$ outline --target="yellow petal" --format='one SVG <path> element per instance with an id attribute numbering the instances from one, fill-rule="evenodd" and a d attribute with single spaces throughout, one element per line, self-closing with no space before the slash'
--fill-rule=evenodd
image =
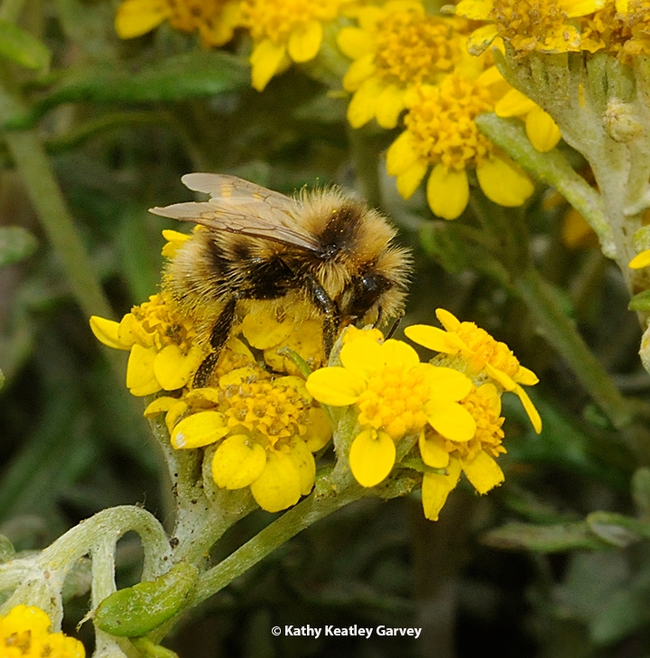
<path id="1" fill-rule="evenodd" d="M 316 470 L 315 460 L 312 454 L 303 440 L 298 439 L 288 454 L 294 465 L 300 477 L 301 495 L 306 495 L 310 493 L 314 485 Z"/>
<path id="2" fill-rule="evenodd" d="M 482 190 L 491 201 L 506 207 L 516 207 L 522 205 L 534 190 L 534 186 L 523 170 L 511 160 L 500 157 L 485 158 L 476 168 L 477 177 Z"/>
<path id="3" fill-rule="evenodd" d="M 583 16 L 587 14 L 593 13 L 603 8 L 605 4 L 605 0 L 560 0 L 558 3 L 560 9 L 565 12 L 568 18 L 573 18 Z"/>
<path id="4" fill-rule="evenodd" d="M 404 199 L 408 199 L 414 194 L 428 170 L 428 164 L 424 161 L 419 161 L 415 163 L 405 171 L 397 175 L 396 183 L 398 192 Z"/>
<path id="5" fill-rule="evenodd" d="M 495 380 L 502 385 L 505 390 L 510 391 L 514 390 L 516 386 L 516 383 L 508 374 L 501 370 L 490 365 L 492 364 L 486 363 L 484 367 L 485 371 L 488 375 L 490 377 Z"/>
<path id="6" fill-rule="evenodd" d="M 438 308 L 435 312 L 437 318 L 446 330 L 452 332 L 457 331 L 461 324 L 461 322 L 450 312 L 442 308 Z"/>
<path id="7" fill-rule="evenodd" d="M 498 30 L 497 26 L 493 24 L 489 24 L 481 27 L 474 31 L 469 37 L 467 41 L 467 49 L 470 54 L 477 56 L 483 53 L 492 43 L 498 35 Z"/>
<path id="8" fill-rule="evenodd" d="M 456 7 L 456 14 L 473 20 L 488 20 L 493 7 L 493 0 L 461 0 Z"/>
<path id="9" fill-rule="evenodd" d="M 172 446 L 176 449 L 188 449 L 202 447 L 215 442 L 224 437 L 229 431 L 224 418 L 222 414 L 216 411 L 203 411 L 186 417 L 177 424 L 172 433 L 171 440 Z"/>
<path id="10" fill-rule="evenodd" d="M 348 107 L 347 114 L 348 121 L 353 128 L 360 128 L 375 117 L 378 98 L 383 88 L 377 79 L 371 78 L 366 80 L 362 83 L 354 94 Z"/>
<path id="11" fill-rule="evenodd" d="M 513 392 L 516 393 L 522 403 L 527 414 L 536 433 L 540 433 L 542 429 L 542 421 L 539 413 L 525 391 L 521 386 L 517 385 Z"/>
<path id="12" fill-rule="evenodd" d="M 152 401 L 145 409 L 143 415 L 147 418 L 152 418 L 159 414 L 168 412 L 171 407 L 178 403 L 179 399 L 167 396 L 161 396 Z"/>
<path id="13" fill-rule="evenodd" d="M 404 90 L 393 84 L 384 88 L 377 99 L 376 112 L 376 120 L 380 127 L 387 129 L 392 129 L 396 127 L 400 114 L 405 107 L 404 96 Z"/>
<path id="14" fill-rule="evenodd" d="M 374 373 L 381 369 L 385 365 L 387 352 L 384 351 L 383 346 L 378 343 L 370 335 L 362 334 L 354 342 L 343 345 L 340 355 L 341 362 L 346 369 L 364 380 L 366 380 Z"/>
<path id="15" fill-rule="evenodd" d="M 471 390 L 473 385 L 471 380 L 464 374 L 452 368 L 429 365 L 425 373 L 426 381 L 431 397 L 442 400 L 458 401 L 468 395 Z"/>
<path id="16" fill-rule="evenodd" d="M 337 45 L 344 54 L 351 59 L 356 60 L 368 55 L 373 55 L 374 47 L 374 40 L 369 32 L 356 27 L 345 26 L 338 31 L 337 38 Z"/>
<path id="17" fill-rule="evenodd" d="M 641 269 L 650 265 L 650 249 L 642 251 L 638 254 L 629 262 L 628 266 L 633 269 Z"/>
<path id="18" fill-rule="evenodd" d="M 165 424 L 171 437 L 174 428 L 179 421 L 186 413 L 189 409 L 189 405 L 183 400 L 179 399 L 176 404 L 171 406 L 167 412 L 165 418 Z"/>
<path id="19" fill-rule="evenodd" d="M 279 322 L 273 313 L 269 313 L 261 311 L 256 313 L 252 312 L 246 314 L 242 321 L 241 327 L 243 335 L 251 346 L 260 350 L 265 350 L 283 344 L 289 335 L 295 330 L 295 326 L 290 322 Z"/>
<path id="20" fill-rule="evenodd" d="M 549 151 L 555 147 L 561 138 L 561 133 L 559 128 L 551 116 L 540 107 L 536 106 L 526 117 L 526 129 L 527 135 L 531 143 L 537 151 L 544 153 Z"/>
<path id="21" fill-rule="evenodd" d="M 293 61 L 299 63 L 310 61 L 318 54 L 323 40 L 323 28 L 321 23 L 317 20 L 313 20 L 291 33 L 288 43 L 288 54 Z"/>
<path id="22" fill-rule="evenodd" d="M 447 439 L 458 442 L 466 442 L 473 438 L 476 432 L 476 422 L 468 410 L 458 403 L 445 401 L 431 400 L 425 404 L 425 413 L 430 424 L 437 432 Z"/>
<path id="23" fill-rule="evenodd" d="M 227 437 L 216 450 L 212 462 L 212 476 L 218 487 L 229 489 L 238 489 L 249 486 L 260 476 L 265 466 L 267 457 L 266 452 L 262 446 L 246 435 L 240 434 Z"/>
<path id="24" fill-rule="evenodd" d="M 372 487 L 378 484 L 388 476 L 394 466 L 396 454 L 395 443 L 389 435 L 383 432 L 376 432 L 372 430 L 363 430 L 354 440 L 351 447 L 349 460 L 351 470 L 356 480 L 364 487 Z"/>
<path id="25" fill-rule="evenodd" d="M 455 219 L 460 216 L 465 209 L 469 200 L 469 183 L 464 169 L 459 171 L 447 169 L 444 165 L 438 164 L 433 169 L 428 180 L 426 193 L 428 204 L 434 214 L 445 219 Z"/>
<path id="26" fill-rule="evenodd" d="M 153 366 L 157 353 L 156 348 L 145 348 L 137 344 L 132 346 L 127 365 L 126 384 L 132 394 L 138 396 L 150 395 L 162 389 L 154 374 Z"/>
<path id="27" fill-rule="evenodd" d="M 366 387 L 366 381 L 358 375 L 342 367 L 329 367 L 317 370 L 308 377 L 306 387 L 309 393 L 318 401 L 328 405 L 337 406 L 346 406 L 355 403 Z"/>
<path id="28" fill-rule="evenodd" d="M 462 461 L 462 468 L 467 477 L 478 493 L 484 494 L 503 482 L 505 478 L 501 469 L 495 460 L 484 451 L 479 451 L 473 460 L 469 461 Z"/>
<path id="29" fill-rule="evenodd" d="M 120 339 L 119 332 L 120 323 L 97 316 L 91 316 L 89 321 L 91 329 L 96 338 L 105 345 L 114 349 L 129 350 L 134 343 L 126 344 Z"/>
<path id="30" fill-rule="evenodd" d="M 351 92 L 358 90 L 362 83 L 371 77 L 376 71 L 373 53 L 359 59 L 352 63 L 343 78 L 343 87 L 346 91 Z"/>
<path id="31" fill-rule="evenodd" d="M 286 55 L 286 49 L 284 45 L 276 45 L 271 40 L 266 39 L 255 46 L 250 58 L 251 68 L 251 85 L 258 91 L 262 91 L 266 86 L 272 77 L 282 68 Z"/>
<path id="32" fill-rule="evenodd" d="M 125 39 L 137 37 L 147 33 L 159 25 L 171 15 L 171 5 L 164 0 L 126 0 L 117 9 L 115 21 L 115 29 L 120 38 Z"/>
<path id="33" fill-rule="evenodd" d="M 497 116 L 506 118 L 511 117 L 522 117 L 538 106 L 532 100 L 516 89 L 511 89 L 495 104 L 494 111 Z"/>
<path id="34" fill-rule="evenodd" d="M 419 364 L 420 360 L 416 351 L 409 345 L 401 341 L 393 339 L 388 339 L 380 346 L 382 355 L 382 361 L 393 366 L 400 366 L 406 369 L 412 368 Z"/>
<path id="35" fill-rule="evenodd" d="M 452 459 L 448 466 L 446 475 L 433 474 L 429 473 L 424 475 L 422 486 L 422 499 L 424 514 L 427 519 L 435 521 L 439 519 L 439 514 L 447 499 L 449 494 L 456 486 L 458 482 L 461 470 L 460 462 L 456 459 Z"/>
<path id="36" fill-rule="evenodd" d="M 395 140 L 388 149 L 386 156 L 386 166 L 388 174 L 392 176 L 397 176 L 409 170 L 418 162 L 419 156 L 415 149 L 415 139 L 412 133 L 408 131 L 404 131 Z M 412 195 L 424 176 L 424 172 L 417 181 L 411 192 L 408 196 Z M 424 171 L 426 172 L 427 165 L 424 165 Z"/>
<path id="37" fill-rule="evenodd" d="M 444 439 L 437 436 L 426 436 L 425 432 L 421 432 L 419 439 L 419 445 L 421 457 L 425 464 L 433 468 L 445 468 L 449 464 L 450 458 L 449 452 L 444 447 Z"/>
<path id="38" fill-rule="evenodd" d="M 203 360 L 204 356 L 203 351 L 197 346 L 193 346 L 188 354 L 184 354 L 178 345 L 172 344 L 162 349 L 156 356 L 153 366 L 154 370 L 154 375 L 164 390 L 175 390 L 181 388 L 187 384 Z"/>
<path id="39" fill-rule="evenodd" d="M 301 494 L 301 485 L 300 476 L 293 462 L 289 456 L 276 452 L 269 452 L 267 457 L 266 465 L 260 476 L 250 487 L 251 493 L 260 507 L 269 512 L 277 512 L 285 509 L 297 503 Z"/>
<path id="40" fill-rule="evenodd" d="M 524 385 L 533 385 L 538 384 L 539 380 L 535 373 L 525 367 L 520 365 L 514 377 L 517 383 Z"/>
<path id="41" fill-rule="evenodd" d="M 439 328 L 426 325 L 412 325 L 404 329 L 405 335 L 411 340 L 420 345 L 432 350 L 449 354 L 455 354 L 465 345 L 461 342 L 459 347 L 456 335 Z"/>
<path id="42" fill-rule="evenodd" d="M 323 448 L 328 443 L 332 437 L 333 431 L 329 419 L 323 409 L 315 407 L 311 407 L 309 411 L 310 421 L 306 433 L 303 437 L 307 445 L 308 449 L 312 452 L 316 452 Z"/>

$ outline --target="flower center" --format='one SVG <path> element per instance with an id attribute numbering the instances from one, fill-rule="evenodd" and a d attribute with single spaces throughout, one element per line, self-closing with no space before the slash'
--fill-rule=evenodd
<path id="1" fill-rule="evenodd" d="M 195 331 L 173 312 L 173 308 L 164 293 L 150 296 L 149 301 L 137 306 L 133 307 L 131 312 L 137 321 L 132 323 L 131 330 L 139 342 L 144 345 L 155 345 L 158 350 L 170 344 L 178 345 L 183 352 L 187 352 L 196 337 Z"/>
<path id="2" fill-rule="evenodd" d="M 243 25 L 249 29 L 254 41 L 269 39 L 276 45 L 286 43 L 292 32 L 301 29 L 314 20 L 321 21 L 333 20 L 338 14 L 340 0 L 321 0 L 317 2 L 310 0 L 243 0 L 241 7 Z"/>
<path id="3" fill-rule="evenodd" d="M 520 366 L 519 362 L 512 352 L 505 343 L 497 341 L 484 330 L 478 327 L 473 322 L 462 322 L 456 332 L 470 350 L 471 354 L 464 355 L 468 358 L 469 367 L 472 372 L 479 372 L 488 364 L 514 378 Z"/>
<path id="4" fill-rule="evenodd" d="M 362 427 L 369 426 L 377 430 L 381 428 L 395 440 L 400 440 L 404 435 L 418 433 L 428 423 L 423 408 L 431 393 L 425 384 L 423 374 L 416 369 L 399 366 L 387 366 L 369 381 L 367 388 L 361 395 L 357 403 L 359 411 L 359 423 Z"/>
<path id="5" fill-rule="evenodd" d="M 416 137 L 414 148 L 419 151 L 419 155 L 433 164 L 441 163 L 449 169 L 462 170 L 467 166 L 474 167 L 485 157 L 491 153 L 493 147 L 490 141 L 479 132 L 474 120 L 477 115 L 483 112 L 492 110 L 494 105 L 487 87 L 475 80 L 470 80 L 455 74 L 449 74 L 439 86 L 423 85 L 416 88 L 409 104 L 409 111 L 405 119 L 406 128 Z"/>
<path id="6" fill-rule="evenodd" d="M 302 436 L 306 433 L 309 422 L 310 399 L 291 385 L 283 384 L 282 380 L 260 379 L 255 376 L 236 384 L 228 384 L 223 387 L 224 401 L 227 406 L 224 412 L 229 428 L 241 426 L 264 437 L 272 447 L 276 447 L 279 441 L 297 436 Z"/>
<path id="7" fill-rule="evenodd" d="M 172 13 L 169 21 L 174 28 L 190 32 L 205 26 L 213 26 L 220 18 L 223 12 L 224 6 L 233 0 L 169 0 Z"/>
<path id="8" fill-rule="evenodd" d="M 505 418 L 500 416 L 495 410 L 494 401 L 491 397 L 479 394 L 479 389 L 475 388 L 459 403 L 468 410 L 475 420 L 477 428 L 474 436 L 469 442 L 456 442 L 444 439 L 444 447 L 451 456 L 470 462 L 479 452 L 483 451 L 495 458 L 506 451 L 502 444 L 504 433 L 502 427 Z"/>
<path id="9" fill-rule="evenodd" d="M 525 51 L 533 49 L 540 43 L 545 43 L 550 35 L 561 34 L 567 25 L 567 17 L 565 12 L 561 9 L 557 0 L 495 0 L 490 18 L 498 25 L 499 35 L 513 44 L 516 49 Z"/>
<path id="10" fill-rule="evenodd" d="M 460 57 L 460 43 L 451 21 L 430 16 L 421 16 L 411 12 L 396 12 L 389 15 L 378 23 L 376 52 L 374 60 L 378 75 L 388 82 L 396 82 L 402 85 L 426 82 L 435 83 L 440 74 L 451 70 Z"/>

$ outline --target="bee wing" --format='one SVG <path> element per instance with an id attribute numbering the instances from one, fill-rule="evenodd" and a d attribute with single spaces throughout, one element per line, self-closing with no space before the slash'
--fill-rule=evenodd
<path id="1" fill-rule="evenodd" d="M 210 201 L 180 203 L 165 207 L 151 208 L 152 213 L 185 221 L 193 222 L 214 229 L 294 246 L 311 251 L 317 251 L 320 246 L 310 233 L 302 229 L 295 219 L 296 201 L 280 193 L 268 189 L 234 176 L 203 173 L 192 173 L 183 176 L 181 180 L 191 190 L 207 193 L 211 196 Z"/>
<path id="2" fill-rule="evenodd" d="M 185 186 L 192 190 L 207 193 L 214 200 L 228 200 L 233 201 L 242 200 L 262 202 L 275 209 L 289 213 L 295 205 L 295 201 L 291 198 L 235 176 L 205 173 L 191 173 L 183 176 L 181 180 Z"/>

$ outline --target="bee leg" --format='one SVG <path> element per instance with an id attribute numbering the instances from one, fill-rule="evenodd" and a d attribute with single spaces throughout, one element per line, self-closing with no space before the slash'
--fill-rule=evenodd
<path id="1" fill-rule="evenodd" d="M 395 333 L 400 324 L 400 323 L 403 316 L 402 314 L 401 316 L 395 319 L 390 328 L 386 336 L 386 339 L 390 339 Z"/>
<path id="2" fill-rule="evenodd" d="M 340 311 L 337 305 L 329 296 L 322 286 L 312 277 L 308 277 L 307 281 L 312 297 L 313 302 L 322 313 L 324 317 L 323 330 L 323 342 L 325 357 L 328 358 L 334 344 L 337 332 L 341 323 Z"/>
<path id="3" fill-rule="evenodd" d="M 233 297 L 227 301 L 225 306 L 219 315 L 211 333 L 210 342 L 213 350 L 202 362 L 194 375 L 193 384 L 194 387 L 204 387 L 219 359 L 220 352 L 229 336 L 234 319 L 236 303 L 236 299 Z"/>

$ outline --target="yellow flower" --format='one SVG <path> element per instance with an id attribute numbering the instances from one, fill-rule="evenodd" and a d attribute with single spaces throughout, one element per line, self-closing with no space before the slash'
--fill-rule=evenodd
<path id="1" fill-rule="evenodd" d="M 321 0 L 317 3 L 310 0 L 241 0 L 242 23 L 250 32 L 254 46 L 250 57 L 252 82 L 252 86 L 260 92 L 264 89 L 272 77 L 286 68 L 291 61 L 298 63 L 307 62 L 315 58 L 319 51 L 323 40 L 323 23 L 332 21 L 338 16 L 340 7 L 346 0 Z"/>
<path id="2" fill-rule="evenodd" d="M 292 318 L 290 313 L 285 313 L 282 321 L 278 320 L 277 315 L 272 308 L 260 305 L 248 311 L 238 329 L 249 345 L 255 349 L 262 351 L 265 363 L 275 372 L 296 375 L 300 374 L 297 366 L 290 358 L 278 352 L 279 348 L 287 348 L 295 352 L 313 369 L 321 366 L 324 360 L 323 345 L 323 318 L 310 318 L 303 320 Z"/>
<path id="3" fill-rule="evenodd" d="M 461 0 L 456 7 L 456 14 L 472 20 L 486 21 L 490 23 L 478 29 L 470 36 L 469 45 L 470 51 L 477 55 L 483 52 L 498 35 L 520 53 L 535 51 L 551 53 L 574 52 L 581 50 L 581 34 L 573 19 L 591 14 L 604 6 L 606 0 Z"/>
<path id="4" fill-rule="evenodd" d="M 620 22 L 623 43 L 622 54 L 624 59 L 629 62 L 632 57 L 650 55 L 650 2 L 646 0 L 616 0 L 615 5 L 617 13 L 615 18 Z"/>
<path id="5" fill-rule="evenodd" d="M 475 434 L 476 424 L 469 411 L 457 402 L 468 394 L 472 386 L 468 377 L 455 370 L 421 363 L 414 349 L 400 341 L 390 339 L 380 344 L 368 331 L 368 335 L 356 334 L 353 340 L 345 342 L 340 353 L 341 366 L 323 368 L 312 373 L 307 380 L 307 389 L 319 402 L 334 406 L 354 406 L 357 415 L 359 430 L 351 445 L 349 457 L 351 471 L 358 482 L 365 487 L 375 486 L 385 479 L 393 468 L 396 457 L 396 443 L 407 436 L 418 436 L 428 424 L 439 434 L 449 440 L 467 441 Z"/>
<path id="6" fill-rule="evenodd" d="M 465 474 L 479 494 L 484 494 L 504 481 L 504 475 L 494 458 L 506 451 L 502 444 L 504 434 L 502 428 L 504 418 L 500 416 L 501 410 L 501 399 L 496 387 L 489 382 L 477 387 L 473 387 L 469 394 L 459 403 L 470 412 L 476 423 L 476 433 L 467 441 L 452 441 L 429 429 L 421 435 L 419 443 L 421 456 L 424 463 L 434 469 L 444 469 L 444 473 L 429 472 L 424 474 L 422 486 L 422 498 L 425 515 L 429 520 L 436 520 L 451 490 L 457 485 L 461 471 Z"/>
<path id="7" fill-rule="evenodd" d="M 387 169 L 389 174 L 397 177 L 397 189 L 404 198 L 410 198 L 432 166 L 426 189 L 428 203 L 433 213 L 446 219 L 456 219 L 466 208 L 470 193 L 467 169 L 475 169 L 480 187 L 489 199 L 503 206 L 512 207 L 522 205 L 534 190 L 533 185 L 523 170 L 495 147 L 489 139 L 480 133 L 474 120 L 478 114 L 494 110 L 493 87 L 495 75 L 493 67 L 474 79 L 465 77 L 456 72 L 447 76 L 439 86 L 422 85 L 412 89 L 407 100 L 408 112 L 405 118 L 406 130 L 400 134 L 387 151 Z"/>
<path id="8" fill-rule="evenodd" d="M 629 262 L 628 266 L 633 269 L 640 269 L 650 266 L 650 249 L 642 251 L 638 254 Z"/>
<path id="9" fill-rule="evenodd" d="M 453 357 L 451 364 L 464 372 L 470 377 L 479 381 L 487 379 L 498 384 L 504 390 L 516 393 L 523 405 L 536 432 L 540 433 L 542 426 L 540 415 L 521 385 L 535 385 L 539 381 L 534 373 L 521 365 L 507 345 L 496 340 L 485 331 L 471 322 L 460 322 L 453 314 L 443 309 L 437 309 L 436 314 L 444 329 L 423 325 L 414 325 L 406 328 L 405 333 L 411 340 L 425 347 Z"/>
<path id="10" fill-rule="evenodd" d="M 171 391 L 181 388 L 189 383 L 194 373 L 207 354 L 196 343 L 195 331 L 176 315 L 164 293 L 150 296 L 149 301 L 133 308 L 119 323 L 96 316 L 90 317 L 90 327 L 99 341 L 112 348 L 130 351 L 127 368 L 126 385 L 134 396 L 146 396 L 162 390 Z"/>
<path id="11" fill-rule="evenodd" d="M 248 487 L 260 507 L 271 512 L 279 511 L 293 505 L 313 488 L 315 477 L 315 462 L 312 454 L 325 446 L 331 437 L 331 427 L 322 409 L 316 407 L 302 380 L 297 377 L 274 377 L 255 364 L 222 373 L 216 386 L 189 390 L 180 398 L 157 398 L 144 412 L 149 417 L 165 411 L 174 449 L 195 449 L 219 443 L 212 458 L 212 477 L 219 487 L 232 490 Z"/>
<path id="12" fill-rule="evenodd" d="M 353 94 L 348 110 L 348 119 L 353 128 L 359 128 L 375 117 L 381 127 L 391 129 L 397 125 L 398 117 L 405 107 L 405 93 L 415 85 L 423 83 L 436 84 L 459 63 L 465 51 L 464 42 L 467 36 L 461 32 L 467 22 L 453 18 L 427 16 L 420 0 L 390 0 L 381 6 L 371 5 L 363 6 L 356 11 L 358 26 L 342 27 L 337 38 L 339 49 L 354 61 L 343 79 L 343 88 Z"/>
<path id="13" fill-rule="evenodd" d="M 125 39 L 141 36 L 154 29 L 167 19 L 173 28 L 187 32 L 198 31 L 204 48 L 223 45 L 232 39 L 235 29 L 240 23 L 239 0 L 123 0 L 116 13 L 115 26 L 119 37 Z"/>
<path id="14" fill-rule="evenodd" d="M 33 606 L 19 605 L 12 608 L 6 616 L 0 616 L 0 657 L 5 658 L 84 658 L 85 652 L 83 645 L 79 641 L 60 632 L 54 634 L 50 631 L 51 621 L 48 615 L 41 609 Z"/>
<path id="15" fill-rule="evenodd" d="M 547 152 L 554 148 L 561 139 L 561 131 L 551 116 L 532 100 L 516 89 L 510 89 L 495 105 L 494 112 L 501 117 L 519 117 L 525 120 L 526 133 L 531 143 L 538 152 Z"/>

